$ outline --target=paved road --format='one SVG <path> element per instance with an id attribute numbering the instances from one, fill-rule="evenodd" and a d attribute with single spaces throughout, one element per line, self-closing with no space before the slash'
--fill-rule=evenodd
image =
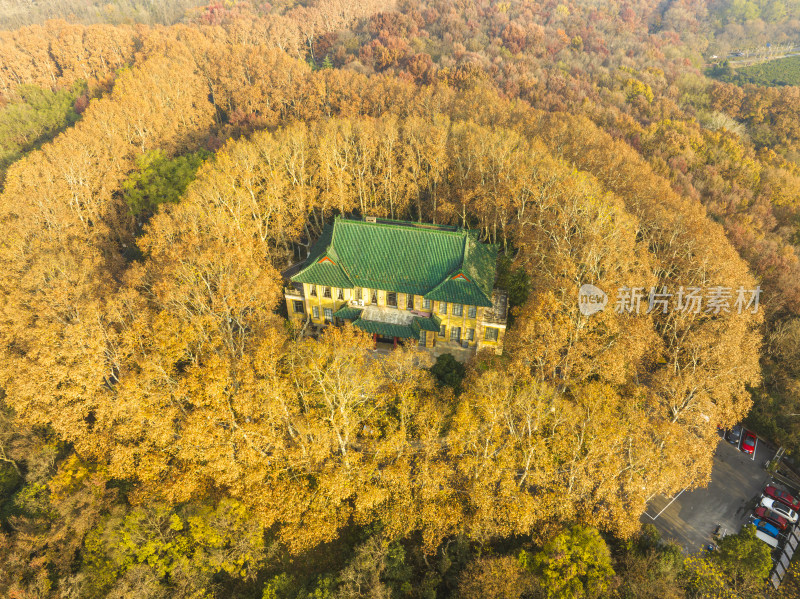
<path id="1" fill-rule="evenodd" d="M 800 55 L 800 48 L 794 48 L 786 53 L 767 56 L 751 54 L 740 56 L 735 56 L 730 53 L 726 59 L 732 67 L 741 67 L 750 66 L 776 60 Z"/>
<path id="2" fill-rule="evenodd" d="M 674 540 L 688 553 L 696 552 L 706 544 L 714 542 L 713 534 L 719 524 L 729 534 L 737 533 L 748 518 L 759 497 L 764 486 L 770 479 L 769 474 L 763 468 L 764 464 L 774 456 L 775 451 L 758 439 L 753 458 L 721 439 L 714 456 L 711 480 L 708 487 L 680 493 L 674 498 L 658 497 L 651 502 L 641 521 L 653 523 L 665 540 Z"/>

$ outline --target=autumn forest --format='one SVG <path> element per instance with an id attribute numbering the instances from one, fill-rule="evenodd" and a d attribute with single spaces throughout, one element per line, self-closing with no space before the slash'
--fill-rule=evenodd
<path id="1" fill-rule="evenodd" d="M 288 0 L 216 3 L 55 0 L 24 9 L 0 1 L 0 537 L 0 596 L 16 599 L 157 598 L 327 599 L 758 597 L 765 592 L 764 555 L 741 557 L 747 534 L 712 555 L 687 555 L 640 520 L 649 501 L 708 484 L 719 428 L 742 422 L 800 461 L 800 87 L 733 83 L 716 78 L 708 57 L 766 43 L 800 45 L 800 4 L 795 0 L 396 0 Z M 439 364 L 406 346 L 376 360 L 371 337 L 346 324 L 310 337 L 287 321 L 281 271 L 306 257 L 310 245 L 337 215 L 378 217 L 464 226 L 499 248 L 498 285 L 508 290 L 511 308 L 503 355 L 479 353 L 464 366 Z M 680 311 L 580 314 L 577 298 L 583 282 L 613 293 L 621 287 L 761 289 L 759 310 Z M 785 598 L 800 593 L 800 575 L 780 589 Z"/>

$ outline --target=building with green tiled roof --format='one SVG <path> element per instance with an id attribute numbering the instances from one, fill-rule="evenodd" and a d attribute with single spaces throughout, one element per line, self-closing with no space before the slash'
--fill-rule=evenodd
<path id="1" fill-rule="evenodd" d="M 316 327 L 349 320 L 379 340 L 418 339 L 421 346 L 430 347 L 444 343 L 477 349 L 485 345 L 500 351 L 505 327 L 507 294 L 493 287 L 496 273 L 497 247 L 479 242 L 478 232 L 457 227 L 378 219 L 354 220 L 336 217 L 311 247 L 308 258 L 295 268 L 286 295 L 290 316 L 296 320 L 308 320 Z"/>

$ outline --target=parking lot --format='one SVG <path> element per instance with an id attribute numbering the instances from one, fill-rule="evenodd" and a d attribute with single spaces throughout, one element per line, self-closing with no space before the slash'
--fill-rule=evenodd
<path id="1" fill-rule="evenodd" d="M 714 533 L 720 526 L 720 532 L 736 534 L 748 519 L 765 485 L 771 479 L 764 467 L 765 463 L 774 458 L 775 450 L 759 439 L 752 457 L 744 453 L 737 448 L 721 438 L 714 456 L 711 481 L 707 487 L 679 493 L 672 497 L 659 496 L 650 503 L 642 521 L 654 524 L 665 540 L 674 540 L 688 553 L 696 552 L 706 545 L 714 542 Z"/>

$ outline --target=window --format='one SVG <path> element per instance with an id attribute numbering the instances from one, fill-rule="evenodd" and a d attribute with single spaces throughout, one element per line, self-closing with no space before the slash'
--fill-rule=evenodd
<path id="1" fill-rule="evenodd" d="M 427 335 L 426 331 L 421 331 L 420 333 L 419 342 L 419 346 L 424 347 L 426 346 L 426 335 Z"/>
<path id="2" fill-rule="evenodd" d="M 300 314 L 304 313 L 304 307 L 303 302 L 298 300 L 294 300 L 293 305 L 294 313 L 296 313 Z"/>
<path id="3" fill-rule="evenodd" d="M 355 299 L 358 300 L 362 300 L 362 288 L 358 287 L 355 291 Z"/>
<path id="4" fill-rule="evenodd" d="M 468 306 L 468 317 L 471 318 L 476 318 L 476 306 L 472 305 Z"/>
<path id="5" fill-rule="evenodd" d="M 423 297 L 422 306 L 424 310 L 430 310 L 431 308 L 431 301 L 428 299 L 424 299 Z"/>
<path id="6" fill-rule="evenodd" d="M 460 341 L 461 331 L 461 327 L 451 327 L 450 341 L 458 342 Z"/>
<path id="7" fill-rule="evenodd" d="M 498 329 L 494 327 L 485 327 L 485 340 L 490 341 L 497 341 L 498 337 Z"/>
<path id="8" fill-rule="evenodd" d="M 397 294 L 394 292 L 390 292 L 388 293 L 387 294 L 387 306 L 393 307 L 397 308 Z"/>
<path id="9" fill-rule="evenodd" d="M 440 302 L 439 305 L 439 310 L 440 314 L 445 315 L 447 314 L 447 303 L 445 302 Z"/>
<path id="10" fill-rule="evenodd" d="M 333 318 L 333 312 L 331 308 L 324 308 L 324 313 L 325 321 L 328 322 L 332 322 Z"/>
<path id="11" fill-rule="evenodd" d="M 446 325 L 441 325 L 439 333 L 439 337 L 445 337 L 446 335 Z"/>
<path id="12" fill-rule="evenodd" d="M 340 288 L 338 291 L 337 298 L 339 300 L 343 300 L 343 289 Z"/>
<path id="13" fill-rule="evenodd" d="M 463 305 L 461 304 L 453 304 L 453 315 L 456 316 L 462 316 L 463 314 Z"/>
<path id="14" fill-rule="evenodd" d="M 413 310 L 414 308 L 414 295 L 412 294 L 407 294 L 406 297 L 406 309 L 409 310 Z"/>
<path id="15" fill-rule="evenodd" d="M 312 309 L 312 313 L 313 319 L 318 320 L 319 318 L 319 307 L 317 306 L 313 306 Z"/>
<path id="16" fill-rule="evenodd" d="M 312 297 L 316 297 L 317 295 L 316 286 L 312 284 L 311 289 L 310 296 Z"/>
<path id="17" fill-rule="evenodd" d="M 474 341 L 475 332 L 475 328 L 468 328 L 466 331 L 466 340 L 470 342 Z"/>
<path id="18" fill-rule="evenodd" d="M 327 298 L 331 298 L 331 288 L 326 286 L 326 287 L 323 288 L 323 297 Z"/>

